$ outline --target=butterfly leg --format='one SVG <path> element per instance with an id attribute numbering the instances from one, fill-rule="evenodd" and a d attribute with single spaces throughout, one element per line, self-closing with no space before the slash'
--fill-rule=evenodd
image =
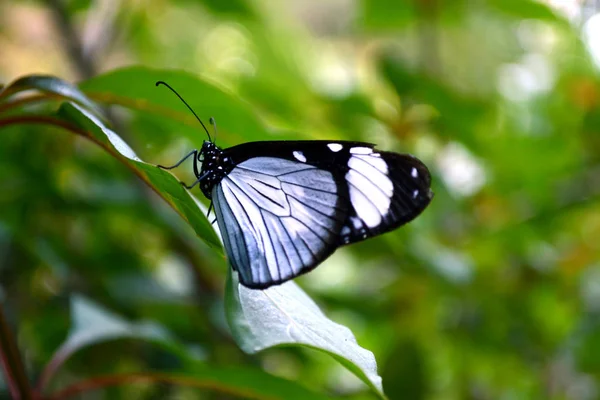
<path id="1" fill-rule="evenodd" d="M 213 206 L 213 202 L 211 201 L 209 206 L 207 214 L 207 219 L 209 216 Z"/>
<path id="2" fill-rule="evenodd" d="M 179 166 L 180 165 L 191 156 L 194 155 L 194 159 L 197 153 L 197 149 L 194 149 L 173 166 L 167 167 L 161 165 L 157 165 L 157 167 L 162 169 L 167 170 L 173 169 Z"/>
<path id="3" fill-rule="evenodd" d="M 185 182 L 181 181 L 180 180 L 180 184 L 184 187 L 189 190 L 191 189 L 198 184 L 200 180 L 196 180 L 195 182 L 190 185 L 187 185 Z"/>
<path id="4" fill-rule="evenodd" d="M 199 183 L 204 179 L 211 174 L 211 171 L 206 171 L 203 175 L 199 176 L 197 180 L 193 183 L 190 185 L 185 184 L 185 182 L 181 181 L 180 182 L 182 185 L 183 186 L 188 189 L 191 189 Z"/>

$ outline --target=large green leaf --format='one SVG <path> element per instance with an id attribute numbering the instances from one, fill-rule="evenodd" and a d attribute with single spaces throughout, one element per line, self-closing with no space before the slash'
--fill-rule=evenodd
<path id="1" fill-rule="evenodd" d="M 242 133 L 245 139 L 259 140 L 265 137 L 264 128 L 248 105 L 237 99 L 231 94 L 220 88 L 184 71 L 158 70 L 142 67 L 130 67 L 122 69 L 115 70 L 82 83 L 81 88 L 94 100 L 107 103 L 120 105 L 141 112 L 152 118 L 155 123 L 185 135 L 197 143 L 206 137 L 199 123 L 180 100 L 164 86 L 156 87 L 156 81 L 164 81 L 174 88 L 205 122 L 212 116 L 219 124 L 219 140 L 226 144 L 239 142 L 241 138 L 235 133 Z"/>
<path id="2" fill-rule="evenodd" d="M 254 353 L 270 347 L 292 345 L 312 348 L 329 354 L 359 378 L 381 397 L 384 398 L 381 379 L 377 373 L 377 366 L 373 353 L 359 346 L 352 332 L 346 327 L 329 320 L 314 302 L 298 285 L 291 281 L 263 290 L 252 290 L 238 283 L 237 273 L 229 272 L 226 291 L 226 309 L 228 321 L 236 341 L 245 352 Z"/>
<path id="3" fill-rule="evenodd" d="M 73 123 L 89 135 L 91 139 L 96 141 L 121 160 L 141 178 L 166 200 L 192 227 L 198 236 L 215 249 L 221 249 L 220 241 L 208 220 L 199 207 L 195 199 L 180 183 L 172 174 L 153 165 L 145 163 L 138 158 L 135 153 L 122 138 L 106 126 L 97 118 L 86 110 L 78 105 L 67 103 L 60 108 L 59 115 L 64 119 Z"/>

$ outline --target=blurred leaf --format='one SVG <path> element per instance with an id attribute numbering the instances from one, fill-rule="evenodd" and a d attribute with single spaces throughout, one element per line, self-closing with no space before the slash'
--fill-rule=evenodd
<path id="1" fill-rule="evenodd" d="M 406 65 L 390 51 L 381 58 L 379 66 L 384 77 L 387 78 L 402 100 L 407 103 L 430 104 L 439 112 L 438 127 L 444 134 L 466 140 L 472 140 L 473 130 L 477 127 L 476 122 L 483 117 L 492 104 L 488 99 L 472 97 L 459 93 L 433 78 L 422 72 L 413 70 Z"/>
<path id="2" fill-rule="evenodd" d="M 49 94 L 56 95 L 66 100 L 72 101 L 85 107 L 96 115 L 102 117 L 102 113 L 97 106 L 84 95 L 77 87 L 62 79 L 53 76 L 45 75 L 29 75 L 18 79 L 7 86 L 0 92 L 0 99 L 7 97 L 19 92 L 23 92 L 29 90 L 37 90 Z"/>
<path id="3" fill-rule="evenodd" d="M 113 314 L 99 307 L 81 295 L 73 295 L 71 299 L 71 328 L 67 339 L 57 350 L 47 366 L 41 378 L 39 388 L 43 391 L 57 371 L 73 354 L 82 348 L 103 342 L 123 338 L 133 338 L 159 342 L 169 345 L 172 350 L 177 348 L 172 347 L 167 332 L 158 325 L 150 323 L 132 324 Z M 182 349 L 179 354 L 187 354 Z"/>
<path id="4" fill-rule="evenodd" d="M 155 70 L 143 67 L 128 67 L 95 77 L 81 84 L 81 88 L 92 98 L 97 101 L 125 106 L 131 109 L 146 113 L 154 118 L 155 123 L 166 126 L 185 135 L 196 143 L 206 138 L 201 126 L 181 101 L 164 86 L 156 87 L 156 81 L 164 81 L 174 88 L 196 112 L 203 120 L 208 121 L 208 117 L 214 117 L 220 129 L 217 141 L 236 143 L 236 132 L 243 133 L 245 139 L 258 140 L 264 137 L 265 129 L 251 110 L 249 106 L 221 89 L 193 75 L 183 71 Z"/>
<path id="5" fill-rule="evenodd" d="M 423 352 L 419 347 L 418 343 L 411 340 L 404 339 L 399 341 L 396 345 L 390 352 L 389 357 L 384 366 L 382 375 L 384 388 L 388 396 L 395 399 L 400 398 L 405 398 L 414 400 L 427 399 L 427 372 L 423 362 L 424 356 Z"/>
<path id="6" fill-rule="evenodd" d="M 352 332 L 346 327 L 329 320 L 312 300 L 292 281 L 263 290 L 248 289 L 237 281 L 237 273 L 230 271 L 227 282 L 226 293 L 226 312 L 229 325 L 237 342 L 245 352 L 254 353 L 273 346 L 292 345 L 308 347 L 327 353 L 358 377 L 381 397 L 385 399 L 381 379 L 377 374 L 377 366 L 373 353 L 359 346 Z"/>
<path id="7" fill-rule="evenodd" d="M 211 225 L 191 194 L 186 190 L 172 174 L 153 165 L 142 162 L 128 145 L 114 132 L 101 123 L 98 119 L 79 106 L 72 104 L 64 104 L 59 111 L 59 115 L 65 119 L 72 122 L 90 134 L 92 138 L 101 144 L 110 151 L 114 151 L 124 157 L 123 162 L 159 194 L 183 217 L 188 221 L 199 237 L 212 247 L 218 250 L 221 249 L 220 241 Z"/>
<path id="8" fill-rule="evenodd" d="M 414 22 L 416 18 L 416 11 L 414 2 L 402 0 L 372 0 L 359 2 L 362 6 L 362 25 L 370 30 L 397 30 Z"/>
<path id="9" fill-rule="evenodd" d="M 280 378 L 274 377 L 261 371 L 247 368 L 210 366 L 197 359 L 184 347 L 180 345 L 160 326 L 152 322 L 131 323 L 104 309 L 82 296 L 76 295 L 71 298 L 72 327 L 68 338 L 55 354 L 42 378 L 41 388 L 44 389 L 58 368 L 74 353 L 86 347 L 112 340 L 127 338 L 141 339 L 159 344 L 187 362 L 184 371 L 161 373 L 122 374 L 105 377 L 94 377 L 88 380 L 89 385 L 78 383 L 73 387 L 87 389 L 79 392 L 87 395 L 94 382 L 110 381 L 114 384 L 130 384 L 135 381 L 164 382 L 178 385 L 212 389 L 219 392 L 235 394 L 244 398 L 261 399 L 328 399 L 326 397 L 310 391 L 301 386 Z M 70 388 L 55 394 L 53 398 L 63 398 L 61 393 L 70 393 Z"/>
<path id="10" fill-rule="evenodd" d="M 237 15 L 248 17 L 253 17 L 254 13 L 250 6 L 243 0 L 230 0 L 226 1 L 216 0 L 202 0 L 202 3 L 206 5 L 210 10 L 216 13 L 228 14 L 232 14 Z"/>
<path id="11" fill-rule="evenodd" d="M 600 325 L 597 313 L 592 313 L 587 318 L 583 320 L 576 335 L 574 335 L 573 346 L 579 368 L 587 373 L 600 374 Z"/>
<path id="12" fill-rule="evenodd" d="M 81 394 L 88 398 L 94 390 L 116 386 L 130 386 L 136 383 L 168 384 L 199 389 L 204 389 L 201 393 L 205 393 L 206 389 L 243 399 L 270 400 L 302 400 L 306 399 L 327 400 L 332 398 L 309 390 L 293 382 L 280 378 L 272 376 L 260 371 L 247 368 L 231 368 L 199 365 L 186 371 L 117 374 L 96 376 L 84 381 L 76 383 L 45 398 L 49 400 L 59 400 Z"/>
<path id="13" fill-rule="evenodd" d="M 561 19 L 552 11 L 548 5 L 544 4 L 540 1 L 532 0 L 489 0 L 487 4 L 499 11 L 515 18 L 524 19 L 532 19 L 554 21 L 560 21 Z"/>
<path id="14" fill-rule="evenodd" d="M 189 370 L 195 378 L 210 379 L 216 382 L 221 382 L 228 387 L 236 390 L 230 392 L 235 392 L 243 398 L 267 399 L 300 400 L 311 399 L 320 400 L 331 399 L 331 397 L 312 391 L 297 383 L 281 378 L 275 377 L 257 369 L 233 367 L 217 367 L 210 365 L 201 365 L 199 364 Z"/>
<path id="15" fill-rule="evenodd" d="M 92 5 L 92 0 L 71 0 L 67 2 L 65 2 L 65 6 L 68 8 L 69 12 L 74 14 L 80 12 L 88 11 Z"/>

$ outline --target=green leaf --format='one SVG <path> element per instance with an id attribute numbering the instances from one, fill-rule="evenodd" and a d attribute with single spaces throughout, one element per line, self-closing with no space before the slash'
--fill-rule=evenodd
<path id="1" fill-rule="evenodd" d="M 47 387 L 51 379 L 62 365 L 75 353 L 82 348 L 107 341 L 125 338 L 135 338 L 164 343 L 170 345 L 169 334 L 156 324 L 150 323 L 132 324 L 98 306 L 81 295 L 73 295 L 71 299 L 71 328 L 67 339 L 56 351 L 44 371 L 40 380 L 40 387 L 42 391 Z M 181 350 L 179 355 L 185 355 L 186 351 Z"/>
<path id="2" fill-rule="evenodd" d="M 86 347 L 108 341 L 127 338 L 141 339 L 161 345 L 185 362 L 185 370 L 161 373 L 124 374 L 111 376 L 115 384 L 130 384 L 134 381 L 164 382 L 178 385 L 212 389 L 219 392 L 235 394 L 244 398 L 261 399 L 327 399 L 328 397 L 320 395 L 292 382 L 268 374 L 256 369 L 233 367 L 219 367 L 208 365 L 203 361 L 193 357 L 185 347 L 174 340 L 169 333 L 160 326 L 152 322 L 131 323 L 104 309 L 82 296 L 76 295 L 71 298 L 71 308 L 72 326 L 68 338 L 58 350 L 42 378 L 42 390 L 59 367 L 76 352 Z M 61 398 L 60 394 L 54 398 Z M 96 379 L 91 378 L 90 383 Z"/>
<path id="3" fill-rule="evenodd" d="M 94 78 L 81 84 L 81 88 L 94 100 L 124 106 L 144 113 L 153 118 L 153 122 L 185 135 L 195 142 L 206 137 L 200 125 L 182 102 L 164 86 L 155 87 L 156 81 L 164 81 L 174 88 L 205 122 L 213 116 L 219 125 L 219 141 L 229 144 L 241 141 L 241 133 L 245 140 L 260 140 L 265 138 L 265 129 L 251 110 L 249 106 L 224 90 L 184 71 L 156 70 L 143 67 L 131 67 L 112 71 Z"/>
<path id="4" fill-rule="evenodd" d="M 539 1 L 531 0 L 490 0 L 488 4 L 500 12 L 519 19 L 534 19 L 552 21 L 557 22 L 561 20 L 552 10 L 549 6 Z"/>
<path id="5" fill-rule="evenodd" d="M 426 399 L 430 391 L 430 384 L 425 363 L 426 358 L 423 351 L 414 340 L 404 338 L 400 338 L 391 351 L 388 359 L 384 366 L 382 375 L 384 388 L 387 394 L 393 398 L 405 398 L 415 400 Z"/>
<path id="6" fill-rule="evenodd" d="M 413 2 L 398 0 L 373 0 L 361 2 L 362 6 L 362 25 L 370 31 L 376 31 L 380 30 L 387 31 L 397 31 L 403 27 L 414 23 L 417 15 L 417 11 Z"/>
<path id="7" fill-rule="evenodd" d="M 212 226 L 197 204 L 197 200 L 186 190 L 172 174 L 153 165 L 145 163 L 138 158 L 135 153 L 122 138 L 103 124 L 100 120 L 83 108 L 74 104 L 63 104 L 59 112 L 59 116 L 73 123 L 90 134 L 92 139 L 96 141 L 116 156 L 121 156 L 121 160 L 158 193 L 192 226 L 198 236 L 204 240 L 210 246 L 220 251 L 222 248 L 219 240 Z"/>
<path id="8" fill-rule="evenodd" d="M 57 77 L 46 75 L 28 75 L 18 79 L 7 86 L 0 91 L 0 98 L 7 97 L 19 92 L 30 90 L 37 90 L 41 92 L 58 96 L 63 99 L 72 101 L 85 107 L 96 115 L 101 117 L 102 113 L 97 106 L 90 100 L 74 85 Z"/>
<path id="9" fill-rule="evenodd" d="M 226 310 L 228 322 L 238 345 L 247 353 L 254 353 L 273 346 L 294 345 L 312 348 L 329 354 L 360 379 L 382 398 L 384 398 L 381 379 L 377 373 L 377 366 L 373 353 L 359 346 L 352 332 L 346 327 L 329 320 L 312 300 L 298 285 L 291 281 L 263 290 L 252 290 L 238 283 L 237 273 L 229 272 L 226 290 Z"/>
<path id="10" fill-rule="evenodd" d="M 156 324 L 149 322 L 144 322 L 136 324 L 129 322 L 97 305 L 85 297 L 80 295 L 75 295 L 71 297 L 71 327 L 69 335 L 67 339 L 61 346 L 57 352 L 65 355 L 69 355 L 84 347 L 109 340 L 120 338 L 137 338 L 168 343 L 172 343 L 172 338 L 163 328 Z"/>
<path id="11" fill-rule="evenodd" d="M 221 385 L 234 390 L 227 390 L 238 394 L 243 398 L 262 399 L 305 400 L 305 399 L 320 400 L 331 399 L 331 397 L 310 390 L 297 383 L 281 378 L 270 375 L 265 372 L 256 369 L 233 367 L 219 367 L 202 363 L 197 363 L 199 364 L 190 370 L 193 377 L 199 380 L 211 380 L 217 383 L 222 382 Z"/>
<path id="12" fill-rule="evenodd" d="M 216 13 L 222 14 L 233 15 L 238 15 L 244 17 L 254 17 L 254 12 L 250 6 L 243 0 L 230 0 L 226 1 L 214 0 L 203 0 L 202 3 L 212 11 Z"/>
<path id="13" fill-rule="evenodd" d="M 475 125 L 472 121 L 479 121 L 492 106 L 494 104 L 486 99 L 473 96 L 467 96 L 449 88 L 447 84 L 409 67 L 394 55 L 392 51 L 388 51 L 379 62 L 379 66 L 382 76 L 388 80 L 399 96 L 406 102 L 425 103 L 433 106 L 440 115 L 436 120 L 437 128 L 442 131 L 449 130 L 454 135 L 462 135 L 468 137 Z"/>

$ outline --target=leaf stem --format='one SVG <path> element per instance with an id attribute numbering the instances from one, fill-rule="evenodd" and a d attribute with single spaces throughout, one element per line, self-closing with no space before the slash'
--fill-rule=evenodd
<path id="1" fill-rule="evenodd" d="M 14 336 L 4 315 L 3 304 L 0 302 L 0 360 L 5 373 L 7 383 L 13 399 L 26 400 L 33 399 L 32 393 L 24 366 L 22 362 L 21 355 L 17 346 Z"/>
<path id="2" fill-rule="evenodd" d="M 79 39 L 80 35 L 72 22 L 70 14 L 67 10 L 63 0 L 45 0 L 51 10 L 56 29 L 62 37 L 64 45 L 70 60 L 80 76 L 86 80 L 96 74 L 96 67 L 92 58 L 85 54 L 82 44 Z"/>

